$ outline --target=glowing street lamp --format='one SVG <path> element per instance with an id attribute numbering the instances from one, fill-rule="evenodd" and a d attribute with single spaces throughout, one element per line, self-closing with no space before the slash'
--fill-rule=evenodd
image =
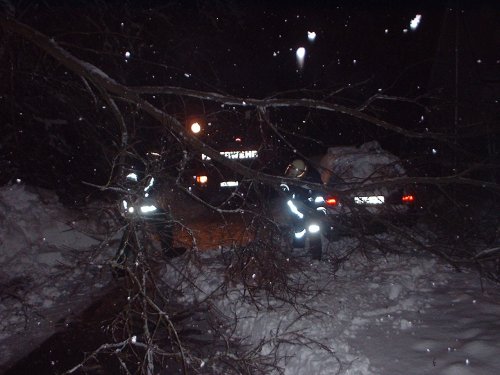
<path id="1" fill-rule="evenodd" d="M 192 133 L 197 134 L 201 132 L 201 125 L 197 122 L 193 122 L 195 123 L 192 123 L 190 128 L 192 132 Z"/>

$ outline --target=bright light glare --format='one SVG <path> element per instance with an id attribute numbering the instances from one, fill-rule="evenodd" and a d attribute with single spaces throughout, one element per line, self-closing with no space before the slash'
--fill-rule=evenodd
<path id="1" fill-rule="evenodd" d="M 307 36 L 308 34 L 308 40 L 312 42 L 314 41 L 316 37 L 316 33 L 314 31 L 310 32 L 312 31 L 308 31 Z"/>
<path id="2" fill-rule="evenodd" d="M 314 202 L 317 203 L 321 203 L 325 201 L 323 197 L 321 196 L 317 196 L 316 198 L 315 196 Z"/>
<path id="3" fill-rule="evenodd" d="M 196 176 L 196 179 L 197 183 L 202 184 L 206 184 L 208 181 L 208 177 L 205 175 L 201 175 L 203 176 Z"/>
<path id="4" fill-rule="evenodd" d="M 402 201 L 405 202 L 413 202 L 415 199 L 416 198 L 412 195 L 405 195 L 402 197 Z"/>
<path id="5" fill-rule="evenodd" d="M 191 126 L 191 131 L 196 134 L 200 132 L 201 130 L 201 126 L 198 122 L 194 122 Z"/>
<path id="6" fill-rule="evenodd" d="M 140 209 L 142 213 L 148 213 L 153 212 L 157 210 L 156 206 L 152 205 L 147 205 L 149 206 L 144 205 L 146 206 L 141 206 Z"/>
<path id="7" fill-rule="evenodd" d="M 410 24 L 410 28 L 413 30 L 416 30 L 419 25 L 420 22 L 422 17 L 420 14 L 418 14 L 411 20 Z"/>
<path id="8" fill-rule="evenodd" d="M 296 52 L 296 55 L 298 59 L 304 59 L 305 57 L 306 51 L 304 47 L 299 47 Z"/>
<path id="9" fill-rule="evenodd" d="M 308 231 L 311 233 L 318 233 L 320 230 L 320 226 L 316 224 L 312 224 L 308 227 Z"/>

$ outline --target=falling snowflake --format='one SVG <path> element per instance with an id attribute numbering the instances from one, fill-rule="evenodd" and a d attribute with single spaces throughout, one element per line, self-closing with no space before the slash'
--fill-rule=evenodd
<path id="1" fill-rule="evenodd" d="M 420 23 L 422 16 L 419 14 L 418 14 L 411 20 L 410 25 L 410 27 L 412 30 L 416 30 L 418 27 Z"/>

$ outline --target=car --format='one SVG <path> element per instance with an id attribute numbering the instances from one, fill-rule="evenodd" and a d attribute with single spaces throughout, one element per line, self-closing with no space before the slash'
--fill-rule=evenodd
<path id="1" fill-rule="evenodd" d="M 350 146 L 330 147 L 321 158 L 317 167 L 318 171 L 321 175 L 321 180 L 328 192 L 324 199 L 327 216 L 330 220 L 330 237 L 337 238 L 344 234 L 355 233 L 352 231 L 377 232 L 384 228 L 389 224 L 410 223 L 414 217 L 417 200 L 414 186 L 408 184 L 400 185 L 400 179 L 407 176 L 402 160 L 393 154 L 383 149 L 376 140 L 363 144 L 358 147 Z"/>

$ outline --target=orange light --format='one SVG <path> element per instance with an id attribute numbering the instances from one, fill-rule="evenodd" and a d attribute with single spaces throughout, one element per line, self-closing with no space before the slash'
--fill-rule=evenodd
<path id="1" fill-rule="evenodd" d="M 196 176 L 196 182 L 203 185 L 204 184 L 206 184 L 208 180 L 208 177 L 206 176 Z"/>
<path id="2" fill-rule="evenodd" d="M 333 206 L 337 205 L 337 199 L 334 197 L 327 197 L 325 201 L 328 206 Z"/>
<path id="3" fill-rule="evenodd" d="M 401 198 L 402 202 L 408 203 L 413 202 L 414 202 L 415 198 L 413 195 L 405 195 Z"/>

